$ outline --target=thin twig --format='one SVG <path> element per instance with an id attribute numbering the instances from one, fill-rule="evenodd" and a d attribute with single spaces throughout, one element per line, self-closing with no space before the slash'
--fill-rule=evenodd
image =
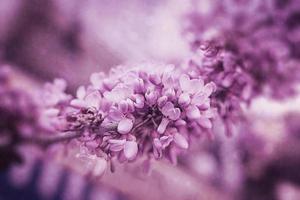
<path id="1" fill-rule="evenodd" d="M 61 142 L 68 141 L 72 139 L 77 138 L 81 136 L 82 136 L 82 132 L 67 132 L 56 136 L 48 137 L 42 136 L 44 137 L 24 137 L 21 139 L 22 143 L 30 144 L 34 144 L 39 145 L 44 147 L 48 147 L 50 145 Z"/>
<path id="2" fill-rule="evenodd" d="M 49 136 L 29 137 L 24 137 L 20 139 L 21 143 L 26 144 L 33 144 L 38 145 L 42 147 L 46 148 L 51 145 L 54 144 L 62 142 L 69 141 L 73 139 L 81 137 L 83 133 L 83 131 L 68 131 L 58 135 L 49 137 Z M 132 132 L 149 122 L 151 119 L 151 117 L 148 118 L 135 126 L 132 130 Z M 115 127 L 105 128 L 101 127 L 104 129 L 100 133 L 115 131 L 116 128 Z"/>
<path id="3" fill-rule="evenodd" d="M 143 121 L 135 126 L 132 130 L 131 132 L 134 132 L 135 130 L 149 122 L 151 119 L 151 117 L 149 117 Z"/>
<path id="4" fill-rule="evenodd" d="M 84 131 L 80 130 L 75 130 L 73 131 L 67 130 L 62 133 L 51 137 L 47 136 L 31 137 L 23 137 L 20 139 L 21 143 L 26 144 L 33 144 L 38 145 L 43 147 L 47 147 L 53 144 L 54 144 L 62 142 L 69 141 L 73 139 L 78 138 L 82 136 Z M 101 133 L 114 131 L 117 128 L 113 127 L 108 128 L 100 127 L 99 130 L 101 130 Z"/>

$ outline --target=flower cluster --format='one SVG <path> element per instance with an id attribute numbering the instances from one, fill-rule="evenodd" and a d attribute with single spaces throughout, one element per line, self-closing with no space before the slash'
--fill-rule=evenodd
<path id="1" fill-rule="evenodd" d="M 185 29 L 185 33 L 187 37 L 194 55 L 189 61 L 186 69 L 193 77 L 202 76 L 206 77 L 208 81 L 215 81 L 217 88 L 214 98 L 221 116 L 225 120 L 237 118 L 240 112 L 241 103 L 248 103 L 255 97 L 259 95 L 266 95 L 276 98 L 284 98 L 295 94 L 296 90 L 295 83 L 300 81 L 299 64 L 300 52 L 297 44 L 300 42 L 298 21 L 299 17 L 299 10 L 295 9 L 298 1 L 287 1 L 283 6 L 279 5 L 278 1 L 251 1 L 241 3 L 229 0 L 227 1 L 221 1 L 211 2 L 208 10 L 204 13 L 200 10 L 195 9 L 188 14 L 188 25 Z M 200 8 L 196 4 L 193 8 Z M 226 123 L 229 125 L 233 123 Z"/>
<path id="2" fill-rule="evenodd" d="M 194 11 L 189 15 L 190 23 L 186 30 L 188 34 L 191 45 L 197 56 L 199 50 L 204 46 L 206 56 L 216 55 L 218 49 L 221 49 L 223 56 L 223 62 L 227 62 L 237 72 L 241 71 L 252 79 L 252 91 L 253 95 L 262 94 L 266 94 L 276 98 L 283 98 L 295 92 L 294 83 L 300 80 L 298 69 L 300 54 L 299 44 L 300 40 L 299 33 L 299 10 L 295 9 L 300 1 L 295 0 L 286 2 L 283 6 L 279 6 L 277 1 L 249 1 L 247 4 L 229 0 L 213 4 L 210 14 L 201 15 L 201 13 Z M 207 45 L 207 43 L 217 43 L 217 45 Z M 211 48 L 207 46 L 218 46 L 217 51 L 215 47 Z M 229 71 L 225 68 L 224 71 Z"/>
<path id="3" fill-rule="evenodd" d="M 37 108 L 31 98 L 29 94 L 28 94 L 22 90 L 17 89 L 10 84 L 10 76 L 11 72 L 9 68 L 1 65 L 0 72 L 0 158 L 1 156 L 0 165 L 0 169 L 6 168 L 10 165 L 15 162 L 21 162 L 21 158 L 17 152 L 16 146 L 22 141 L 22 137 L 34 134 L 36 132 L 37 116 Z"/>
<path id="4" fill-rule="evenodd" d="M 226 134 L 231 135 L 233 131 L 232 129 L 234 124 L 238 122 L 242 119 L 242 104 L 249 104 L 254 96 L 253 89 L 254 91 L 254 81 L 250 74 L 245 71 L 242 64 L 238 58 L 233 54 L 223 49 L 219 45 L 214 42 L 206 42 L 201 45 L 200 50 L 196 56 L 189 60 L 187 64 L 184 67 L 186 72 L 192 77 L 196 78 L 200 76 L 204 78 L 205 81 L 214 81 L 217 87 L 215 92 L 212 96 L 212 105 L 218 109 L 219 116 L 224 122 Z"/>
<path id="5" fill-rule="evenodd" d="M 71 96 L 65 93 L 66 83 L 62 80 L 57 79 L 51 84 L 46 84 L 44 89 L 38 89 L 30 92 L 21 87 L 18 86 L 17 77 L 12 68 L 8 66 L 1 66 L 0 71 L 0 155 L 1 159 L 0 164 L 0 168 L 4 168 L 17 161 L 22 161 L 18 151 L 20 146 L 26 144 L 32 144 L 44 148 L 51 144 L 67 140 L 71 137 L 62 135 L 57 131 L 65 123 L 57 117 L 57 114 L 62 111 L 66 102 L 71 101 Z"/>
<path id="6" fill-rule="evenodd" d="M 73 98 L 58 114 L 58 118 L 65 121 L 64 131 L 81 133 L 77 141 L 85 153 L 87 151 L 92 155 L 100 156 L 108 160 L 113 157 L 117 157 L 120 162 L 134 160 L 138 156 L 146 155 L 150 158 L 154 157 L 155 159 L 166 158 L 176 163 L 176 156 L 180 151 L 189 148 L 190 137 L 209 134 L 213 124 L 211 120 L 214 116 L 214 110 L 210 105 L 210 96 L 215 90 L 215 85 L 211 82 L 206 83 L 200 78 L 192 78 L 186 74 L 182 74 L 171 65 L 149 64 L 143 64 L 137 67 L 118 67 L 112 70 L 108 76 L 103 73 L 96 73 L 91 75 L 91 84 L 86 87 L 82 86 L 78 88 L 76 98 Z"/>
<path id="7" fill-rule="evenodd" d="M 35 124 L 37 113 L 36 105 L 35 105 L 30 96 L 30 95 L 23 91 L 14 87 L 10 83 L 10 72 L 9 68 L 4 67 L 0 69 L 0 130 L 0 134 L 3 138 L 6 135 L 10 137 L 14 135 L 19 135 L 20 133 L 25 134 L 32 134 L 32 128 L 31 124 Z"/>
<path id="8" fill-rule="evenodd" d="M 65 121 L 62 119 L 56 117 L 60 113 L 65 112 L 66 106 L 71 101 L 72 97 L 72 96 L 66 93 L 67 85 L 66 81 L 62 79 L 56 79 L 51 83 L 46 83 L 44 87 L 38 94 L 38 101 L 37 101 L 39 108 L 39 125 L 45 130 L 43 131 L 49 134 L 54 134 L 63 127 L 64 127 Z"/>

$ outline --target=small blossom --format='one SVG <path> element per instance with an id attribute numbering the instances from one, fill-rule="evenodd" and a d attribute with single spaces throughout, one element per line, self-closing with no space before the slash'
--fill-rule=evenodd
<path id="1" fill-rule="evenodd" d="M 69 101 L 71 97 L 71 96 L 65 93 L 65 92 L 67 85 L 66 81 L 65 81 L 62 79 L 56 79 L 52 82 L 54 83 L 48 83 L 46 84 L 43 92 L 42 95 L 43 104 L 47 106 L 52 106 L 65 103 Z"/>
<path id="2" fill-rule="evenodd" d="M 96 158 L 95 164 L 93 169 L 92 172 L 93 175 L 96 176 L 100 177 L 101 176 L 104 174 L 107 168 L 107 161 L 105 159 L 101 158 Z"/>
<path id="3" fill-rule="evenodd" d="M 137 94 L 132 98 L 134 98 L 133 103 L 134 101 L 134 106 L 137 108 L 143 108 L 144 106 L 144 97 L 142 95 L 138 94 Z"/>
<path id="4" fill-rule="evenodd" d="M 118 132 L 122 134 L 126 134 L 129 133 L 133 126 L 133 121 L 131 119 L 125 118 L 123 119 L 119 122 L 119 123 L 117 128 Z"/>
<path id="5" fill-rule="evenodd" d="M 186 110 L 186 114 L 188 118 L 193 120 L 194 119 L 199 119 L 201 116 L 201 114 L 197 106 L 193 105 L 189 106 Z"/>
<path id="6" fill-rule="evenodd" d="M 101 99 L 102 98 L 98 91 L 95 90 L 95 91 L 87 93 L 86 89 L 82 86 L 78 88 L 77 93 L 77 99 L 73 99 L 71 102 L 71 105 L 76 107 L 83 108 L 89 107 L 93 107 L 97 109 L 98 109 L 100 105 Z"/>
<path id="7" fill-rule="evenodd" d="M 180 114 L 181 113 L 179 108 L 174 108 L 174 106 L 171 102 L 167 102 L 163 107 L 161 110 L 162 114 L 163 114 L 167 117 L 172 120 L 177 120 L 179 118 Z"/>
<path id="8" fill-rule="evenodd" d="M 199 89 L 203 88 L 204 84 L 203 80 L 199 79 L 193 79 L 191 80 L 188 75 L 181 75 L 179 82 L 180 80 L 180 86 L 183 92 L 185 92 L 189 94 L 194 94 L 198 92 L 199 90 Z"/>
<path id="9" fill-rule="evenodd" d="M 203 128 L 210 129 L 212 128 L 212 123 L 208 118 L 202 117 L 197 121 L 199 125 L 203 127 Z"/>
<path id="10" fill-rule="evenodd" d="M 150 106 L 155 104 L 158 98 L 158 92 L 153 90 L 147 90 L 146 94 L 145 95 L 146 100 L 147 102 Z"/>
<path id="11" fill-rule="evenodd" d="M 136 142 L 134 141 L 126 141 L 125 144 L 124 149 L 124 153 L 125 157 L 129 160 L 133 160 L 136 156 L 138 152 L 138 146 Z"/>
<path id="12" fill-rule="evenodd" d="M 126 99 L 127 98 L 132 94 L 132 88 L 130 88 L 126 86 L 123 84 L 119 84 L 110 91 L 104 92 L 104 94 L 103 94 L 106 99 L 114 103 L 116 103 Z"/>
<path id="13" fill-rule="evenodd" d="M 187 140 L 180 134 L 179 133 L 175 133 L 174 136 L 174 141 L 178 147 L 185 149 L 187 149 L 189 145 L 188 144 Z"/>
<path id="14" fill-rule="evenodd" d="M 158 133 L 163 134 L 164 133 L 166 129 L 168 124 L 169 124 L 169 120 L 167 118 L 163 118 L 160 123 L 157 129 Z"/>
<path id="15" fill-rule="evenodd" d="M 178 103 L 182 106 L 185 106 L 189 105 L 191 101 L 190 96 L 188 93 L 182 93 L 179 97 Z"/>
<path id="16" fill-rule="evenodd" d="M 168 136 L 164 136 L 160 137 L 159 141 L 160 141 L 162 148 L 164 149 L 170 145 L 174 138 L 172 137 L 174 136 L 169 135 Z"/>
<path id="17" fill-rule="evenodd" d="M 124 149 L 124 144 L 125 146 L 126 140 L 124 139 L 121 140 L 117 139 L 111 139 L 110 141 L 109 139 L 110 146 L 110 150 L 116 152 L 120 151 Z"/>

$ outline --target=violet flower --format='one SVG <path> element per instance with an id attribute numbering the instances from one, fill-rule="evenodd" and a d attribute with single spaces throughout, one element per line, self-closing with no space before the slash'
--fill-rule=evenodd
<path id="1" fill-rule="evenodd" d="M 96 155 L 105 159 L 111 162 L 111 158 L 117 157 L 120 162 L 130 161 L 135 160 L 138 156 L 158 159 L 167 158 L 176 164 L 176 155 L 189 147 L 190 138 L 192 135 L 197 136 L 209 133 L 212 126 L 211 120 L 214 116 L 214 109 L 210 107 L 210 97 L 215 90 L 215 85 L 211 82 L 205 83 L 202 78 L 191 78 L 187 74 L 183 74 L 172 65 L 152 64 L 153 63 L 137 66 L 121 66 L 111 70 L 109 75 L 98 73 L 91 75 L 91 84 L 86 87 L 82 86 L 78 88 L 76 98 L 66 102 L 57 117 L 66 122 L 63 130 L 57 131 L 78 132 L 80 136 L 76 139 L 80 148 L 84 148 L 92 155 Z"/>
<path id="2" fill-rule="evenodd" d="M 4 169 L 8 167 L 12 164 L 16 162 L 21 162 L 22 158 L 17 151 L 17 146 L 22 142 L 22 138 L 33 135 L 38 130 L 37 121 L 37 109 L 36 104 L 32 101 L 31 96 L 22 90 L 15 88 L 10 84 L 10 80 L 11 70 L 7 67 L 1 66 L 0 71 L 0 169 Z"/>
<path id="3" fill-rule="evenodd" d="M 69 140 L 77 136 L 74 134 L 68 134 L 66 135 L 57 131 L 64 123 L 64 121 L 57 118 L 58 114 L 63 111 L 63 104 L 69 101 L 71 96 L 64 93 L 65 85 L 62 80 L 55 80 L 53 84 L 46 84 L 43 95 L 39 95 L 41 91 L 29 92 L 24 89 L 20 88 L 14 83 L 13 72 L 10 68 L 1 66 L 0 71 L 0 158 L 0 168 L 6 168 L 16 161 L 21 162 L 22 158 L 18 151 L 18 150 L 21 145 L 30 144 L 45 148 L 51 144 Z"/>
<path id="4" fill-rule="evenodd" d="M 300 81 L 299 70 L 299 48 L 296 47 L 299 42 L 299 26 L 296 25 L 298 10 L 293 8 L 300 3 L 296 0 L 287 2 L 285 7 L 278 7 L 277 1 L 249 1 L 245 4 L 230 0 L 224 1 L 209 2 L 210 6 L 209 10 L 203 14 L 200 10 L 196 10 L 198 1 L 193 1 L 195 5 L 192 10 L 188 13 L 188 24 L 184 29 L 184 33 L 187 37 L 194 55 L 188 62 L 186 66 L 186 71 L 193 77 L 197 78 L 198 76 L 205 77 L 205 81 L 214 81 L 217 86 L 217 90 L 212 98 L 213 105 L 217 106 L 220 116 L 224 121 L 228 133 L 232 132 L 231 127 L 234 122 L 242 118 L 241 105 L 247 105 L 256 97 L 260 95 L 265 95 L 280 99 L 288 97 L 296 93 L 296 84 Z"/>

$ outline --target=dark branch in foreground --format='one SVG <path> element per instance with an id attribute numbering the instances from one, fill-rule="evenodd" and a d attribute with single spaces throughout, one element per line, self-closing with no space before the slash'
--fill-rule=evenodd
<path id="1" fill-rule="evenodd" d="M 48 136 L 49 137 L 44 136 L 40 137 L 24 137 L 21 139 L 21 143 L 26 144 L 33 144 L 38 145 L 43 147 L 47 147 L 53 144 L 66 141 L 80 137 L 83 134 L 80 132 L 67 132 L 62 134 L 50 137 Z"/>

